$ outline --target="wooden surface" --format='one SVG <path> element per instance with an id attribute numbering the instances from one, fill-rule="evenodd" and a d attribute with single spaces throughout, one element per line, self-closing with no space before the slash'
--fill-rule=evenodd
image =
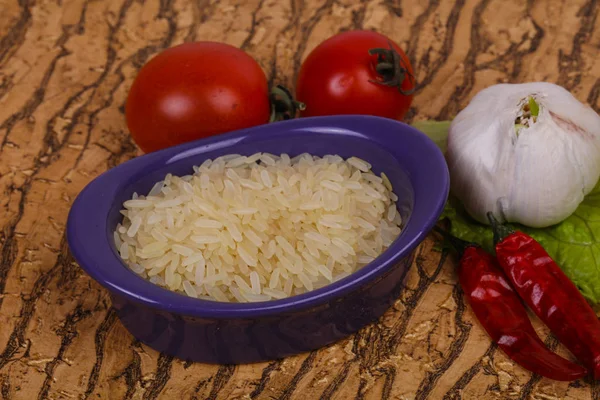
<path id="1" fill-rule="evenodd" d="M 423 244 L 411 272 L 407 291 L 379 322 L 328 348 L 271 363 L 240 366 L 217 366 L 186 363 L 158 353 L 136 342 L 114 316 L 107 293 L 80 270 L 68 252 L 63 233 L 70 204 L 81 189 L 98 174 L 138 154 L 125 127 L 123 107 L 129 86 L 139 67 L 160 49 L 186 41 L 206 39 L 224 41 L 241 47 L 257 58 L 273 82 L 291 84 L 303 57 L 323 39 L 341 30 L 355 28 L 380 29 L 404 47 L 412 59 L 420 86 L 409 119 L 446 119 L 453 116 L 479 90 L 493 83 L 544 80 L 560 83 L 598 110 L 600 91 L 600 41 L 599 2 L 595 0 L 336 0 L 251 0 L 239 1 L 195 0 L 0 0 L 0 247 L 0 399 L 329 399 L 600 399 L 600 385 L 584 381 L 563 384 L 532 376 L 512 363 L 492 345 L 463 300 L 455 279 L 453 258 L 432 250 L 431 240 Z M 558 344 L 547 337 L 553 349 Z"/>

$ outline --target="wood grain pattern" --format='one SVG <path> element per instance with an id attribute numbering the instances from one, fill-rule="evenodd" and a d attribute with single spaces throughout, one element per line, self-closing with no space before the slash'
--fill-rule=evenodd
<path id="1" fill-rule="evenodd" d="M 69 206 L 78 192 L 99 173 L 139 154 L 126 131 L 123 108 L 129 86 L 140 67 L 161 49 L 189 40 L 219 40 L 238 46 L 257 58 L 272 82 L 292 86 L 302 60 L 319 42 L 337 32 L 356 28 L 377 29 L 395 39 L 411 56 L 420 86 L 409 120 L 444 119 L 454 116 L 476 92 L 493 83 L 544 80 L 563 84 L 580 99 L 600 111 L 600 45 L 599 2 L 595 0 L 243 0 L 1 0 L 0 7 L 0 227 L 0 399 L 26 399 L 482 399 L 600 399 L 600 385 L 589 381 L 559 383 L 533 376 L 512 363 L 489 340 L 464 301 L 454 275 L 455 259 L 434 250 L 430 239 L 421 246 L 404 293 L 381 320 L 345 340 L 318 351 L 268 363 L 238 366 L 219 366 L 187 363 L 155 352 L 134 340 L 118 321 L 105 291 L 83 274 L 70 255 L 63 234 Z M 565 356 L 567 352 L 537 323 L 548 344 Z"/>

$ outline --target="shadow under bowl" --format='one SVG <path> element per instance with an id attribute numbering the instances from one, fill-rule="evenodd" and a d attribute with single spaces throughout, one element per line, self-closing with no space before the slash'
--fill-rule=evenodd
<path id="1" fill-rule="evenodd" d="M 276 359 L 320 348 L 347 336 L 379 318 L 400 295 L 415 249 L 434 225 L 442 212 L 449 190 L 449 174 L 443 155 L 431 140 L 419 131 L 401 122 L 370 116 L 332 116 L 293 120 L 251 128 L 188 143 L 138 157 L 109 170 L 89 183 L 76 199 L 70 211 L 67 226 L 67 239 L 74 258 L 90 276 L 109 291 L 116 312 L 123 325 L 140 341 L 159 351 L 185 360 L 226 364 L 248 363 Z M 373 262 L 347 277 L 320 289 L 284 299 L 257 303 L 227 303 L 195 299 L 152 284 L 129 269 L 120 258 L 113 240 L 113 232 L 120 221 L 122 204 L 135 192 L 145 194 L 168 173 L 183 175 L 192 173 L 192 166 L 225 154 L 251 155 L 257 152 L 284 153 L 294 156 L 305 152 L 314 155 L 336 154 L 344 158 L 355 156 L 370 162 L 376 175 L 385 171 L 398 197 L 398 210 L 403 218 L 403 231 L 390 247 Z"/>

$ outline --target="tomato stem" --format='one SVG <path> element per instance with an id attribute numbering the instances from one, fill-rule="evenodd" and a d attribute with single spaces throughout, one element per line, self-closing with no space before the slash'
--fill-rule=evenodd
<path id="1" fill-rule="evenodd" d="M 274 122 L 292 119 L 296 117 L 299 111 L 303 111 L 306 107 L 305 104 L 294 99 L 290 91 L 285 87 L 281 85 L 277 85 L 272 88 L 270 96 L 271 108 L 271 114 L 269 122 Z"/>
<path id="2" fill-rule="evenodd" d="M 375 67 L 377 73 L 381 76 L 381 80 L 369 80 L 370 82 L 381 85 L 391 87 L 397 87 L 399 92 L 405 95 L 413 95 L 416 86 L 414 77 L 408 69 L 405 62 L 398 52 L 393 48 L 392 43 L 388 41 L 389 45 L 389 48 L 375 48 L 369 50 L 369 55 L 377 55 L 377 63 Z M 413 83 L 413 87 L 409 90 L 403 90 L 402 85 L 407 76 Z"/>

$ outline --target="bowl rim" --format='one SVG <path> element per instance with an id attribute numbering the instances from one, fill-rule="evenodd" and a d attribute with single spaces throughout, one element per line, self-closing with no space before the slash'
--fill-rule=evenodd
<path id="1" fill-rule="evenodd" d="M 302 310 L 325 304 L 330 301 L 342 297 L 383 274 L 401 260 L 410 255 L 433 227 L 441 214 L 449 194 L 449 171 L 443 154 L 436 144 L 422 132 L 405 123 L 385 118 L 360 115 L 344 115 L 303 118 L 268 124 L 223 134 L 186 143 L 136 157 L 106 171 L 87 184 L 72 204 L 67 221 L 67 240 L 73 256 L 80 266 L 95 280 L 110 291 L 111 295 L 118 295 L 149 307 L 169 312 L 203 318 L 250 318 Z M 123 180 L 124 170 L 131 177 L 145 165 L 163 164 L 179 160 L 209 147 L 226 149 L 250 136 L 254 138 L 262 136 L 273 138 L 285 135 L 292 131 L 305 131 L 309 129 L 339 129 L 360 134 L 364 138 L 373 139 L 387 130 L 399 130 L 423 147 L 427 153 L 427 166 L 437 174 L 438 185 L 432 187 L 433 205 L 414 236 L 402 235 L 374 261 L 344 278 L 318 289 L 286 298 L 260 302 L 244 303 L 222 302 L 193 298 L 156 285 L 139 276 L 129 269 L 114 250 L 108 239 L 108 213 L 112 207 L 114 196 L 108 196 L 105 189 L 116 181 Z M 373 128 L 371 132 L 357 131 L 352 128 L 364 124 Z M 386 143 L 386 151 L 398 144 Z M 402 232 L 415 221 L 411 217 Z M 90 204 L 94 205 L 93 209 L 98 212 L 89 213 Z"/>

